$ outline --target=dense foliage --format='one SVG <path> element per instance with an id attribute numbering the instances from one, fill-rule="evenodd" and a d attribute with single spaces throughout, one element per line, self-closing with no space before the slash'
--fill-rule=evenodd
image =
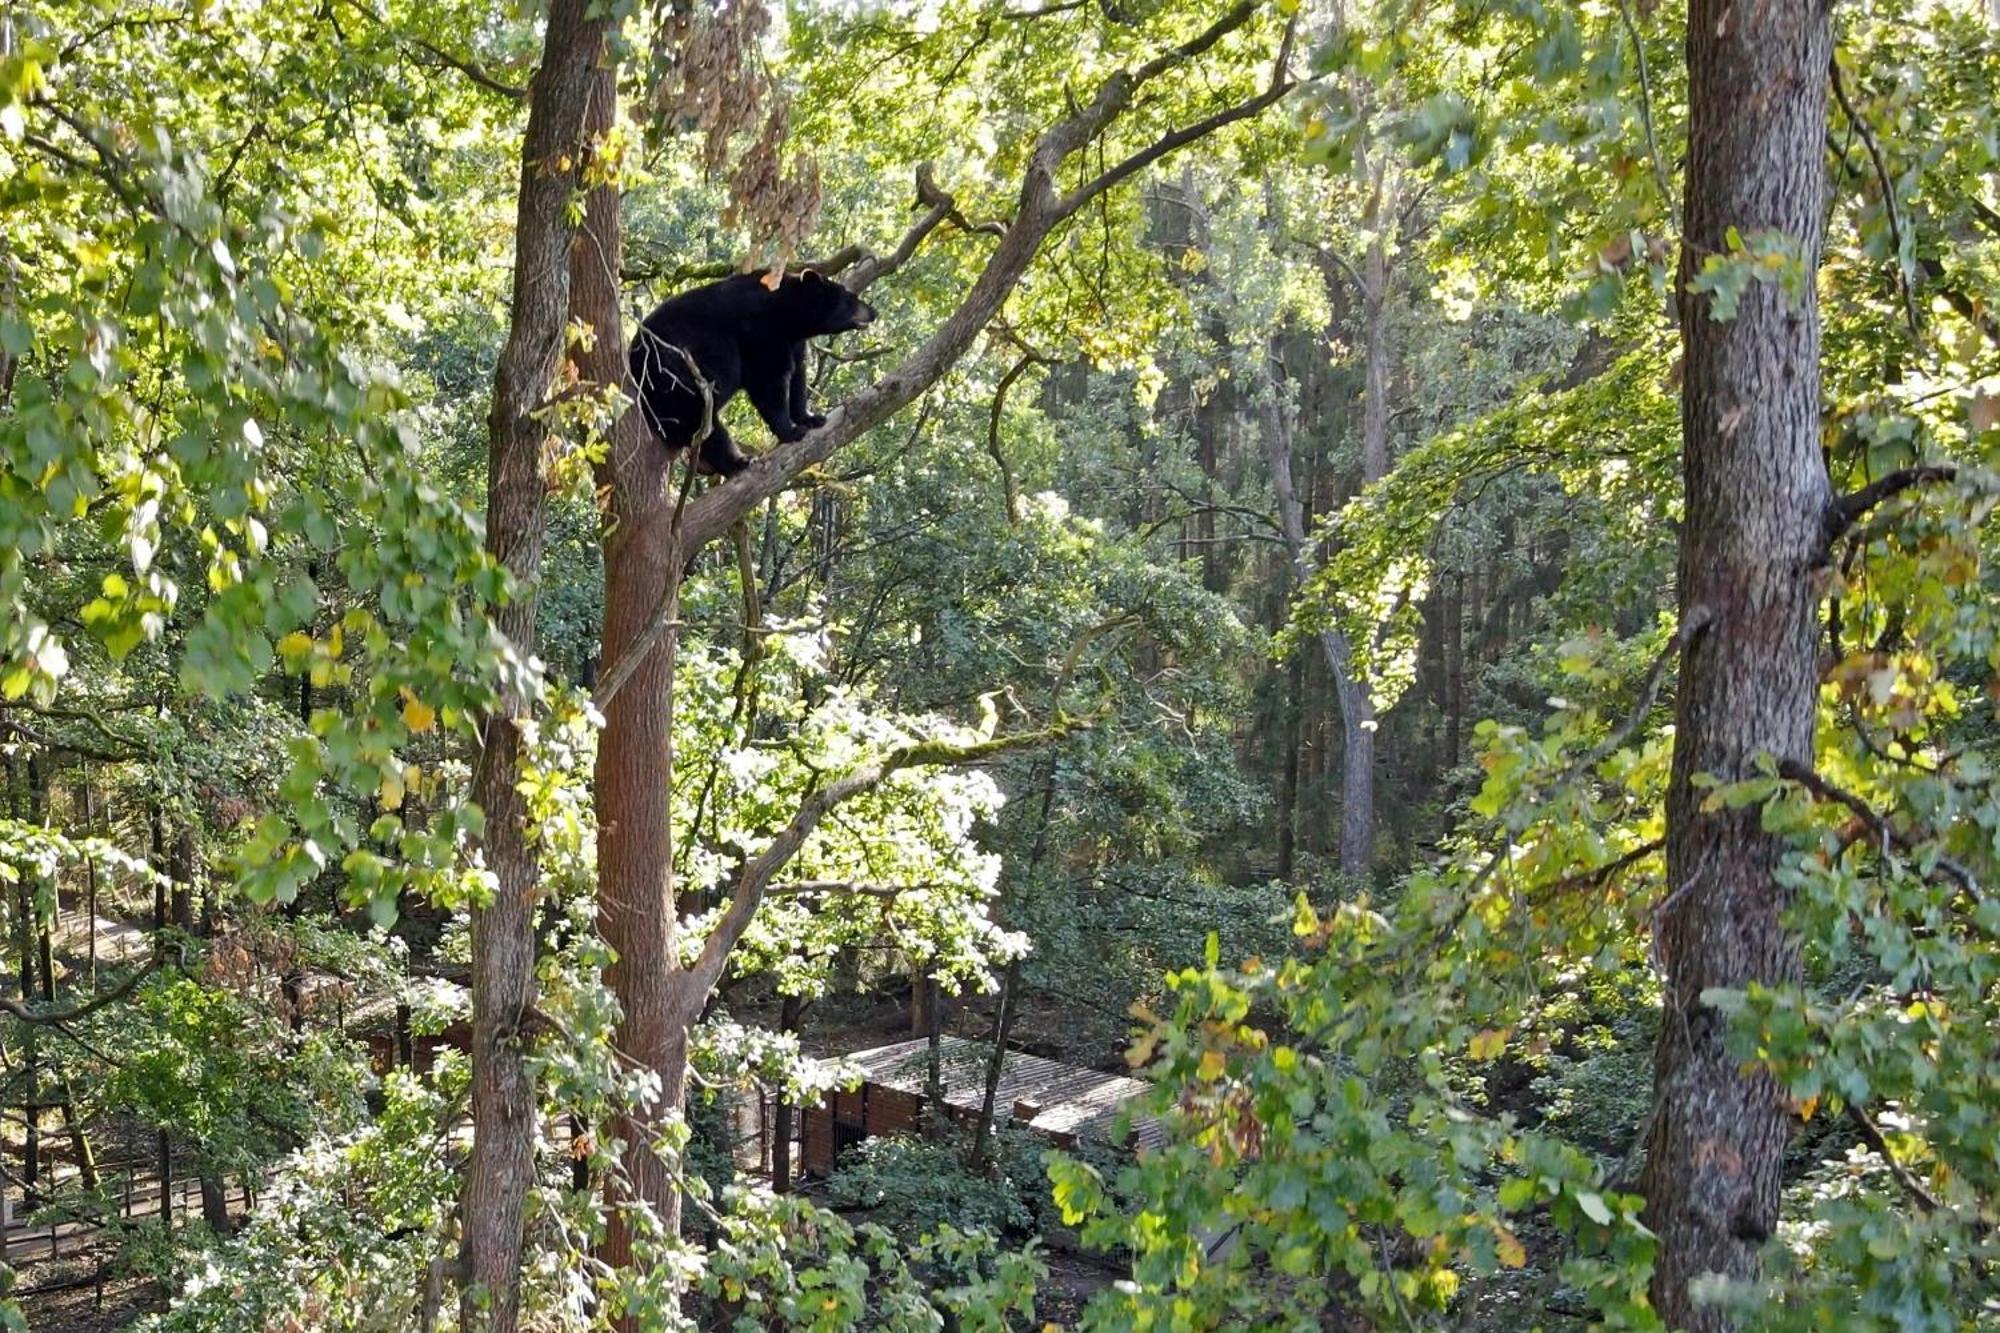
<path id="1" fill-rule="evenodd" d="M 1824 97 L 1824 250 L 1747 218 L 1716 248 L 1685 242 L 1701 109 L 1683 38 L 1702 5 L 947 0 L 733 5 L 0 2 L 0 1108 L 0 1187 L 33 1235 L 76 1223 L 59 1259 L 0 1266 L 0 1328 L 61 1326 L 69 1278 L 108 1273 L 116 1318 L 163 1330 L 503 1327 L 564 1328 L 1202 1329 L 1663 1327 L 1656 1053 L 1711 1022 L 1742 1079 L 1766 1079 L 1785 1121 L 1777 1226 L 1736 1225 L 1754 1265 L 1693 1284 L 1704 1328 L 2000 1328 L 2000 624 L 1991 569 L 2000 473 L 2000 13 L 1972 0 L 1839 8 Z M 625 531 L 634 456 L 673 526 L 736 487 L 621 450 L 624 395 L 589 369 L 622 335 L 565 306 L 533 406 L 534 533 L 488 503 L 501 349 L 532 315 L 511 288 L 522 149 L 569 21 L 603 26 L 619 114 L 522 178 L 570 181 L 544 225 L 616 282 L 628 326 L 661 296 L 759 257 L 864 282 L 883 319 L 814 352 L 815 404 L 896 402 L 807 459 L 730 420 L 784 481 L 698 549 L 658 548 L 670 600 L 607 608 L 607 569 L 666 532 Z M 1779 849 L 1759 884 L 1799 965 L 1675 1004 L 1667 920 L 1696 894 L 1670 853 L 1687 656 L 1756 610 L 1691 605 L 1689 525 L 1686 321 L 1747 341 L 1768 308 L 1820 329 L 1812 399 L 1832 502 L 1812 567 L 1813 749 L 1691 778 L 1700 812 L 1741 815 Z M 771 1135 L 856 1079 L 843 1054 L 939 1032 L 1144 1077 L 1144 1146 L 1042 1143 L 1001 1103 L 852 1148 L 824 1182 L 773 1169 Z M 531 946 L 500 1044 L 530 1098 L 515 1292 L 481 1288 L 460 1253 L 480 1045 L 472 987 L 509 837 L 530 867 Z M 617 956 L 604 791 L 633 780 L 664 825 L 669 953 L 639 963 L 690 979 L 685 1076 L 626 1042 L 642 1008 Z M 603 645 L 619 608 L 665 657 L 655 767 L 607 773 L 617 695 L 638 678 Z M 519 821 L 494 830 L 472 790 L 500 722 L 519 730 Z M 1698 1166 L 1735 1173 L 1749 1146 L 1722 1137 Z M 607 248 L 595 199 L 615 189 L 624 214 Z"/>

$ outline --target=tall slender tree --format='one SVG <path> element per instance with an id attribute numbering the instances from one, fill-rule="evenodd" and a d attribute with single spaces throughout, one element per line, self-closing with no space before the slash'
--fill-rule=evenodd
<path id="1" fill-rule="evenodd" d="M 535 1087 L 526 1063 L 527 1037 L 534 1008 L 534 909 L 541 879 L 518 784 L 523 722 L 534 697 L 527 666 L 536 646 L 536 586 L 541 570 L 547 495 L 544 461 L 548 430 L 544 412 L 563 357 L 570 307 L 569 249 L 576 231 L 569 210 L 577 184 L 586 109 L 598 85 L 597 64 L 607 25 L 585 0 L 553 0 L 547 21 L 543 60 L 533 81 L 521 158 L 511 324 L 498 365 L 490 417 L 486 549 L 513 577 L 514 594 L 495 614 L 496 627 L 515 649 L 514 671 L 485 723 L 472 791 L 485 816 L 482 854 L 493 881 L 492 897 L 472 917 L 472 1046 L 474 1139 L 462 1204 L 461 1323 L 466 1328 L 508 1333 L 519 1325 L 519 1273 L 526 1198 L 533 1179 Z"/>

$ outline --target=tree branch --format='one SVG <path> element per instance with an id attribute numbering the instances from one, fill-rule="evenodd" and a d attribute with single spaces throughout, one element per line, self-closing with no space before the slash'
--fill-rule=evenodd
<path id="1" fill-rule="evenodd" d="M 1848 1101 L 1845 1108 L 1848 1119 L 1854 1124 L 1865 1142 L 1880 1156 L 1899 1185 L 1925 1214 L 1934 1213 L 1941 1207 L 1939 1200 L 1932 1194 L 1896 1159 L 1880 1129 L 1859 1105 Z"/>
<path id="2" fill-rule="evenodd" d="M 1034 365 L 1046 363 L 1046 358 L 1029 350 L 1003 376 L 996 387 L 992 404 L 987 435 L 987 449 L 1000 471 L 1006 520 L 1010 526 L 1018 525 L 1021 515 L 1013 471 L 1002 447 L 1000 436 L 1003 412 L 1007 394 L 1016 381 Z"/>
<path id="3" fill-rule="evenodd" d="M 961 744 L 944 741 L 920 741 L 894 749 L 874 762 L 852 769 L 806 798 L 792 819 L 765 850 L 743 867 L 727 911 L 707 937 L 692 970 L 695 980 L 693 993 L 704 997 L 719 979 L 729 956 L 751 923 L 776 873 L 789 863 L 828 813 L 845 801 L 872 789 L 897 772 L 908 767 L 966 766 L 993 757 L 1049 743 L 1089 724 L 1061 716 L 1045 729 Z"/>
<path id="4" fill-rule="evenodd" d="M 1836 785 L 1809 767 L 1796 761 L 1786 760 L 1778 765 L 1779 776 L 1798 784 L 1820 799 L 1841 805 L 1874 832 L 1880 844 L 1885 847 L 1893 846 L 1913 855 L 1920 855 L 1920 849 L 1911 838 L 1895 829 L 1885 817 L 1858 795 Z M 1972 871 L 1949 856 L 1938 855 L 1934 862 L 1936 868 L 1957 884 L 1976 904 L 1985 900 Z"/>
<path id="5" fill-rule="evenodd" d="M 1823 539 L 1828 549 L 1849 531 L 1864 516 L 1882 502 L 1914 486 L 1957 480 L 1958 468 L 1948 464 L 1920 464 L 1892 472 L 1857 490 L 1835 499 L 1829 506 L 1823 520 Z"/>
<path id="6" fill-rule="evenodd" d="M 925 238 L 946 221 L 967 234 L 1005 235 L 1006 223 L 997 220 L 980 223 L 970 222 L 959 209 L 953 197 L 936 183 L 931 163 L 919 164 L 916 173 L 916 200 L 913 207 L 927 209 L 925 215 L 912 225 L 888 256 L 881 256 L 859 243 L 849 243 L 824 258 L 796 261 L 791 268 L 816 270 L 828 276 L 848 275 L 843 282 L 856 293 L 907 263 Z M 627 281 L 649 281 L 664 277 L 676 286 L 689 281 L 722 279 L 742 271 L 739 263 L 723 260 L 683 266 L 665 271 L 628 267 L 621 276 Z"/>
<path id="7" fill-rule="evenodd" d="M 1907 269 L 1903 257 L 1903 237 L 1893 186 L 1882 153 L 1871 126 L 1856 111 L 1846 89 L 1836 54 L 1829 62 L 1831 85 L 1841 109 L 1862 140 L 1871 160 L 1881 189 L 1894 255 L 1899 287 L 1903 300 L 1907 323 L 1913 337 L 1920 336 L 1920 323 Z"/>
<path id="8" fill-rule="evenodd" d="M 1602 887 L 1617 875 L 1645 858 L 1663 850 L 1665 843 L 1663 838 L 1655 838 L 1642 843 L 1611 861 L 1584 871 L 1575 872 L 1542 886 L 1534 891 L 1536 897 L 1544 900 L 1560 895 L 1580 890 L 1594 890 Z"/>
<path id="9" fill-rule="evenodd" d="M 39 1008 L 22 999 L 0 996 L 0 1010 L 25 1023 L 60 1027 L 89 1015 L 128 996 L 144 981 L 168 962 L 167 952 L 163 950 L 154 955 L 148 962 L 111 989 L 100 992 L 88 1000 L 58 1009 Z M 184 958 L 184 954 L 176 949 L 173 960 L 177 966 Z"/>
<path id="10" fill-rule="evenodd" d="M 527 88 L 508 83 L 490 74 L 477 63 L 457 56 L 423 39 L 409 38 L 411 44 L 422 50 L 443 64 L 457 71 L 482 88 L 514 101 L 524 100 L 527 95 Z"/>
<path id="11" fill-rule="evenodd" d="M 1251 19 L 1257 8 L 1256 0 L 1242 0 L 1207 29 L 1132 71 L 1121 71 L 1106 79 L 1090 102 L 1043 132 L 1024 169 L 1016 211 L 982 273 L 949 317 L 895 369 L 832 411 L 828 423 L 762 456 L 735 477 L 709 490 L 688 508 L 682 535 L 686 553 L 697 552 L 758 504 L 782 490 L 805 468 L 819 463 L 914 400 L 956 364 L 984 327 L 998 314 L 1052 228 L 1083 202 L 1058 195 L 1054 181 L 1063 161 L 1099 133 L 1129 106 L 1136 91 L 1151 79 L 1203 53 Z M 1185 131 L 1170 135 L 1145 152 L 1133 171 L 1199 136 Z M 1207 119 L 1195 128 L 1204 133 L 1251 110 Z M 1251 101 L 1260 109 L 1276 99 L 1269 92 Z"/>
<path id="12" fill-rule="evenodd" d="M 1296 23 L 1296 18 L 1286 28 L 1269 86 L 1258 96 L 1193 124 L 1164 135 L 1146 148 L 1134 153 L 1067 195 L 1063 201 L 1065 211 L 1070 212 L 1176 149 L 1235 122 L 1255 115 L 1284 97 L 1294 86 L 1287 73 Z"/>

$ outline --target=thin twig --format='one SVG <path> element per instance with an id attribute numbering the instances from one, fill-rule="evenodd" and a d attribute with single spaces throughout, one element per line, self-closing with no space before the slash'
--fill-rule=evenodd
<path id="1" fill-rule="evenodd" d="M 1640 83 L 1641 114 L 1649 155 L 1669 223 L 1677 211 L 1671 184 L 1658 143 L 1653 112 L 1650 70 L 1644 43 L 1631 9 L 1630 0 L 1619 0 L 1619 10 L 1623 24 L 1633 43 Z"/>
<path id="2" fill-rule="evenodd" d="M 1844 114 L 1861 138 L 1874 166 L 1883 195 L 1884 206 L 1893 247 L 1897 274 L 1908 324 L 1913 336 L 1920 336 L 1919 319 L 1907 268 L 1903 256 L 1903 236 L 1894 191 L 1880 147 L 1872 128 L 1856 111 L 1846 89 L 1836 54 L 1829 62 L 1831 85 Z"/>
<path id="3" fill-rule="evenodd" d="M 1941 1208 L 1940 1201 L 1917 1180 L 1896 1158 L 1879 1128 L 1859 1105 L 1850 1102 L 1846 1104 L 1846 1116 L 1854 1124 L 1864 1140 L 1882 1159 L 1900 1186 L 1925 1213 L 1935 1213 Z"/>

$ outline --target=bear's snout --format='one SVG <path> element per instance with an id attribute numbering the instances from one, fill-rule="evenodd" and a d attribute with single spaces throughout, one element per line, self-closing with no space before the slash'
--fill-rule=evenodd
<path id="1" fill-rule="evenodd" d="M 873 322 L 877 315 L 876 310 L 869 304 L 865 302 L 857 302 L 857 309 L 853 317 L 854 327 L 859 328 L 864 327 Z"/>

